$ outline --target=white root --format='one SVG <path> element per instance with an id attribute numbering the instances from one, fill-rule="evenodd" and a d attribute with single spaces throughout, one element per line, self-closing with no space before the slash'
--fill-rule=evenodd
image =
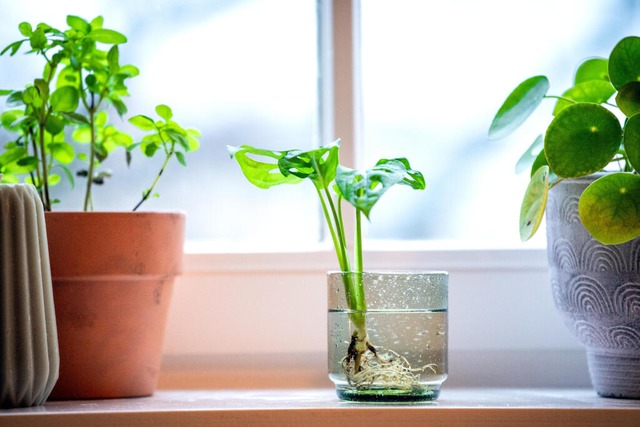
<path id="1" fill-rule="evenodd" d="M 409 390 L 421 387 L 419 382 L 421 374 L 428 369 L 435 373 L 436 364 L 429 364 L 419 368 L 412 368 L 406 358 L 391 350 L 372 352 L 368 350 L 360 357 L 360 367 L 356 368 L 354 358 L 344 357 L 342 361 L 342 366 L 350 386 L 357 388 L 368 388 L 375 384 L 388 389 Z"/>

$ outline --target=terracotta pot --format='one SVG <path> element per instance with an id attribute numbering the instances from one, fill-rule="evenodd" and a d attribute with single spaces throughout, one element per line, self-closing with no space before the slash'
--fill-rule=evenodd
<path id="1" fill-rule="evenodd" d="M 165 324 L 175 276 L 182 272 L 185 215 L 181 213 L 83 212 L 47 212 L 46 219 L 60 355 L 60 377 L 51 394 L 52 399 L 81 399 L 127 397 L 151 395 L 155 391 L 161 362 Z"/>

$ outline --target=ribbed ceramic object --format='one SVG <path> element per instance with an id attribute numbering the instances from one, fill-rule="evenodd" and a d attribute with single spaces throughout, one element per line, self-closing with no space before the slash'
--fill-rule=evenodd
<path id="1" fill-rule="evenodd" d="M 34 187 L 26 184 L 0 185 L 0 334 L 0 407 L 7 408 L 40 405 L 47 399 L 58 377 L 59 360 L 56 325 L 45 223 L 42 204 Z"/>
<path id="2" fill-rule="evenodd" d="M 593 239 L 582 224 L 578 212 L 578 202 L 583 190 L 593 181 L 593 177 L 565 180 L 550 191 L 547 207 L 547 231 L 550 273 L 555 303 L 562 315 L 567 326 L 586 348 L 591 380 L 596 391 L 602 396 L 640 399 L 640 238 L 618 245 L 603 245 Z"/>

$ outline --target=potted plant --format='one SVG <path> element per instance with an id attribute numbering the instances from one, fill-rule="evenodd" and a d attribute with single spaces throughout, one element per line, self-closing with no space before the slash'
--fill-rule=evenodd
<path id="1" fill-rule="evenodd" d="M 569 327 L 586 347 L 592 381 L 597 392 L 602 396 L 640 398 L 640 309 L 640 175 L 640 37 L 625 37 L 617 43 L 608 58 L 591 58 L 581 63 L 576 72 L 573 86 L 558 96 L 548 95 L 550 81 L 544 76 L 535 76 L 524 81 L 509 95 L 495 117 L 489 131 L 490 138 L 497 139 L 509 135 L 528 118 L 544 99 L 556 99 L 553 117 L 543 136 L 539 136 L 519 162 L 531 165 L 531 180 L 525 193 L 520 214 L 520 237 L 525 242 L 535 233 L 546 210 L 547 218 L 547 243 L 554 300 Z"/>
<path id="2" fill-rule="evenodd" d="M 165 105 L 156 106 L 157 119 L 144 115 L 131 116 L 127 121 L 144 134 L 138 142 L 108 118 L 112 109 L 121 120 L 127 115 L 128 80 L 140 74 L 136 66 L 119 64 L 119 48 L 128 40 L 122 33 L 103 27 L 103 17 L 89 21 L 71 14 L 67 19 L 68 28 L 62 31 L 42 22 L 34 27 L 25 21 L 19 25 L 20 39 L 8 45 L 0 54 L 13 56 L 23 48 L 42 59 L 42 73 L 19 90 L 1 90 L 9 108 L 0 115 L 2 127 L 14 136 L 0 150 L 0 175 L 3 183 L 15 183 L 21 180 L 34 185 L 40 195 L 45 211 L 61 358 L 60 377 L 51 395 L 55 398 L 92 398 L 148 395 L 155 389 L 161 359 L 164 328 L 174 277 L 182 268 L 185 214 L 180 212 L 94 212 L 94 186 L 105 184 L 111 175 L 103 163 L 119 149 L 127 163 L 133 165 L 133 151 L 139 148 L 146 157 L 164 156 L 160 169 L 150 179 L 133 211 L 156 194 L 154 189 L 168 162 L 175 158 L 185 166 L 184 153 L 198 148 L 198 131 L 184 128 L 174 121 L 171 108 Z M 59 201 L 55 194 L 55 186 L 64 179 L 84 195 L 80 212 L 52 212 Z"/>
<path id="3" fill-rule="evenodd" d="M 308 151 L 292 150 L 276 151 L 245 146 L 228 148 L 230 153 L 238 162 L 246 178 L 257 187 L 265 189 L 284 184 L 295 184 L 306 180 L 311 181 L 319 198 L 324 216 L 336 253 L 340 270 L 328 273 L 329 309 L 329 374 L 337 389 L 338 396 L 344 400 L 367 401 L 420 401 L 437 399 L 447 371 L 447 274 L 442 272 L 385 272 L 365 270 L 362 241 L 362 221 L 370 216 L 371 209 L 388 189 L 398 183 L 416 189 L 425 189 L 425 182 L 421 173 L 412 169 L 405 158 L 382 159 L 372 168 L 362 172 L 339 165 L 339 140 L 329 145 Z M 342 205 L 345 200 L 355 209 L 355 236 L 353 240 L 353 257 L 349 256 L 349 240 L 345 234 Z"/>

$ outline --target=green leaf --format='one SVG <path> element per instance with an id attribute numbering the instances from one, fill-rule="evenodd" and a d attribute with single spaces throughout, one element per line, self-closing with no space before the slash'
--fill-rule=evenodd
<path id="1" fill-rule="evenodd" d="M 127 38 L 122 34 L 114 30 L 104 29 L 98 28 L 100 29 L 95 29 L 88 33 L 87 37 L 92 39 L 98 42 L 106 44 L 122 44 L 127 42 Z"/>
<path id="2" fill-rule="evenodd" d="M 609 100 L 616 91 L 610 82 L 602 80 L 592 80 L 583 82 L 577 84 L 563 93 L 561 97 L 571 99 L 577 102 L 587 102 L 601 104 Z M 556 115 L 565 108 L 573 104 L 573 103 L 559 98 L 552 114 Z"/>
<path id="3" fill-rule="evenodd" d="M 78 113 L 72 112 L 68 112 L 70 113 L 61 113 L 61 117 L 62 116 L 68 121 L 75 124 L 79 124 L 90 125 L 90 122 L 88 118 Z"/>
<path id="4" fill-rule="evenodd" d="M 90 23 L 90 25 L 93 30 L 102 28 L 104 20 L 102 16 L 97 16 L 97 17 L 93 19 Z"/>
<path id="5" fill-rule="evenodd" d="M 502 138 L 508 136 L 520 126 L 535 110 L 543 100 L 549 89 L 549 82 L 546 76 L 535 76 L 526 80 L 516 87 L 507 98 L 495 116 L 489 130 L 489 138 L 493 140 Z"/>
<path id="6" fill-rule="evenodd" d="M 246 145 L 238 147 L 227 146 L 230 157 L 236 159 L 244 175 L 251 183 L 260 188 L 267 189 L 275 185 L 288 184 L 297 184 L 303 180 L 294 175 L 283 176 L 278 165 L 278 161 L 287 153 L 256 148 Z"/>
<path id="7" fill-rule="evenodd" d="M 112 73 L 116 73 L 119 69 L 119 50 L 118 45 L 113 45 L 109 50 L 107 56 L 107 60 L 110 68 L 110 72 Z"/>
<path id="8" fill-rule="evenodd" d="M 156 106 L 155 110 L 158 115 L 162 118 L 168 121 L 173 117 L 173 114 L 171 108 L 166 105 L 162 104 Z"/>
<path id="9" fill-rule="evenodd" d="M 64 121 L 59 117 L 54 115 L 50 115 L 46 120 L 45 129 L 52 135 L 56 135 L 64 131 L 65 125 Z"/>
<path id="10" fill-rule="evenodd" d="M 91 30 L 90 24 L 85 20 L 77 16 L 68 15 L 66 19 L 67 24 L 73 29 L 81 32 L 85 34 L 89 33 Z"/>
<path id="11" fill-rule="evenodd" d="M 75 156 L 75 152 L 73 148 L 70 144 L 63 142 L 59 143 L 53 143 L 48 146 L 55 160 L 62 164 L 70 164 L 74 160 Z"/>
<path id="12" fill-rule="evenodd" d="M 549 188 L 549 167 L 545 165 L 541 167 L 534 173 L 526 190 L 521 206 L 519 223 L 520 237 L 523 242 L 527 241 L 536 233 L 544 216 Z"/>
<path id="13" fill-rule="evenodd" d="M 629 82 L 621 87 L 616 97 L 616 103 L 625 116 L 630 117 L 640 112 L 640 82 L 636 81 L 637 82 Z"/>
<path id="14" fill-rule="evenodd" d="M 425 183 L 421 173 L 410 169 L 407 159 L 393 159 L 389 160 L 383 159 L 372 168 L 362 172 L 344 167 L 338 166 L 335 180 L 342 196 L 357 209 L 363 212 L 368 219 L 372 208 L 387 190 L 396 184 L 403 184 L 408 185 L 415 189 L 425 189 Z"/>
<path id="15" fill-rule="evenodd" d="M 633 168 L 637 171 L 640 171 L 640 114 L 630 117 L 625 125 L 624 132 L 624 137 L 623 141 L 628 160 Z"/>
<path id="16" fill-rule="evenodd" d="M 0 52 L 0 56 L 10 50 L 11 51 L 10 56 L 14 56 L 15 54 L 20 48 L 25 41 L 28 41 L 25 39 L 23 40 L 17 41 L 12 43 L 7 46 Z"/>
<path id="17" fill-rule="evenodd" d="M 78 108 L 79 102 L 79 96 L 78 92 L 75 87 L 71 86 L 64 86 L 55 90 L 51 95 L 51 106 L 54 112 L 74 112 Z"/>
<path id="18" fill-rule="evenodd" d="M 526 170 L 530 169 L 535 160 L 541 151 L 543 147 L 543 139 L 542 135 L 538 135 L 538 136 L 525 152 L 520 157 L 516 164 L 515 170 L 517 174 L 519 174 Z"/>
<path id="19" fill-rule="evenodd" d="M 581 196 L 578 207 L 579 214 L 584 226 L 595 239 L 604 244 L 621 244 L 640 236 L 640 176 L 628 173 L 612 173 L 599 178 L 588 186 Z"/>
<path id="20" fill-rule="evenodd" d="M 568 107 L 560 112 L 549 125 L 545 137 L 544 148 L 549 165 L 552 171 L 560 177 L 575 177 L 584 176 L 601 170 L 610 162 L 620 147 L 622 139 L 622 131 L 620 123 L 614 114 L 600 105 L 588 103 L 580 103 Z"/>
<path id="21" fill-rule="evenodd" d="M 31 48 L 35 50 L 41 50 L 46 47 L 47 39 L 44 32 L 44 28 L 39 27 L 30 35 L 29 40 Z"/>
<path id="22" fill-rule="evenodd" d="M 21 22 L 18 27 L 19 31 L 22 35 L 26 37 L 30 37 L 33 32 L 32 25 L 28 22 Z"/>
<path id="23" fill-rule="evenodd" d="M 609 75 L 612 83 L 618 90 L 627 83 L 640 80 L 640 67 L 637 65 L 640 64 L 640 37 L 635 36 L 632 36 L 621 39 L 611 52 L 609 60 Z"/>
<path id="24" fill-rule="evenodd" d="M 578 68 L 575 75 L 574 84 L 578 84 L 584 82 L 592 80 L 601 80 L 609 82 L 608 67 L 608 60 L 603 58 L 590 58 L 582 63 Z"/>
<path id="25" fill-rule="evenodd" d="M 303 179 L 308 178 L 313 182 L 317 189 L 327 189 L 331 183 L 335 178 L 339 160 L 338 155 L 340 140 L 337 140 L 326 146 L 317 149 L 304 152 L 300 150 L 288 150 L 278 162 L 281 173 L 286 176 L 293 175 Z"/>
<path id="26" fill-rule="evenodd" d="M 154 130 L 155 128 L 155 121 L 149 117 L 144 115 L 138 115 L 131 117 L 128 121 L 135 126 L 140 129 L 145 131 Z"/>
<path id="27" fill-rule="evenodd" d="M 187 165 L 184 155 L 182 152 L 177 151 L 176 150 L 175 155 L 178 161 L 181 165 L 186 167 Z"/>

